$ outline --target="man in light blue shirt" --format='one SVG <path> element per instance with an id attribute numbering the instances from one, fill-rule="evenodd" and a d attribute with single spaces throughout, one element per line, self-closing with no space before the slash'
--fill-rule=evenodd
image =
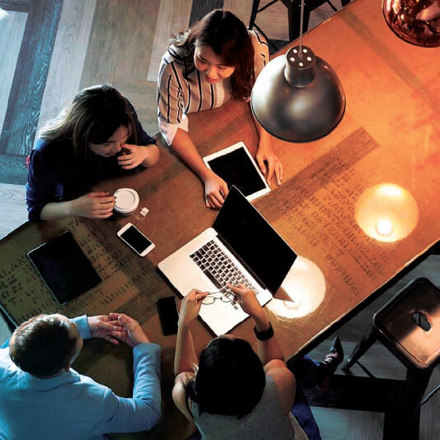
<path id="1" fill-rule="evenodd" d="M 160 347 L 150 342 L 137 321 L 123 314 L 112 314 L 91 317 L 83 316 L 71 320 L 59 314 L 37 316 L 25 322 L 14 331 L 8 347 L 0 349 L 0 440 L 27 440 L 31 439 L 60 440 L 94 440 L 106 438 L 105 433 L 145 431 L 151 429 L 161 416 L 160 369 Z M 73 370 L 71 365 L 81 351 L 83 340 L 92 337 L 103 338 L 115 344 L 120 340 L 133 347 L 134 386 L 132 398 L 118 397 L 108 388 Z"/>

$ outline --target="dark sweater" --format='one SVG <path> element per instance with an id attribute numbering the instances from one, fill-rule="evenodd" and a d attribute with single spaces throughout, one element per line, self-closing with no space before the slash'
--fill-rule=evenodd
<path id="1" fill-rule="evenodd" d="M 26 196 L 29 221 L 35 221 L 40 220 L 41 209 L 48 203 L 73 200 L 89 192 L 92 186 L 103 180 L 125 172 L 117 163 L 117 156 L 107 157 L 98 156 L 89 151 L 86 157 L 75 154 L 72 144 L 71 139 L 66 139 L 49 142 L 39 138 L 37 143 L 29 158 L 29 167 L 26 188 Z M 130 103 L 135 123 L 135 129 L 137 133 L 137 145 L 156 144 L 155 140 L 144 131 L 135 111 Z M 127 144 L 132 143 L 129 138 Z"/>

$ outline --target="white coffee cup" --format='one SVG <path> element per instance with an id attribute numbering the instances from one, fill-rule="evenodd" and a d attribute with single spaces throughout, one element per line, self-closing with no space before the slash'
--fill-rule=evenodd
<path id="1" fill-rule="evenodd" d="M 124 215 L 128 215 L 134 212 L 137 208 L 139 204 L 139 196 L 137 192 L 133 189 L 129 188 L 120 188 L 114 193 L 115 201 L 114 210 L 119 213 Z"/>

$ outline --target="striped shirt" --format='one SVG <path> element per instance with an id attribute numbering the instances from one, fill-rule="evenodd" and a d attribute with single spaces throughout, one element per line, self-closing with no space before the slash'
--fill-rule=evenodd
<path id="1" fill-rule="evenodd" d="M 231 88 L 230 77 L 218 83 L 212 84 L 205 81 L 201 73 L 196 69 L 188 75 L 188 80 L 183 77 L 185 66 L 178 54 L 182 54 L 182 49 L 171 45 L 162 58 L 159 70 L 157 98 L 159 128 L 165 140 L 170 146 L 176 133 L 179 128 L 188 131 L 188 123 L 187 114 L 215 108 L 220 106 L 231 99 Z M 249 31 L 255 51 L 254 63 L 256 77 L 269 60 L 268 44 L 263 37 L 255 31 Z"/>

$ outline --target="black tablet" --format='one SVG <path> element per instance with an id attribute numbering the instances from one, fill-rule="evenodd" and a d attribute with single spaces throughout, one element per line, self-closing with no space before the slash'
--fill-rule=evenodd
<path id="1" fill-rule="evenodd" d="M 86 256 L 83 252 L 70 231 L 65 232 L 51 240 L 28 252 L 27 255 L 45 283 L 59 304 L 65 304 L 78 296 L 94 287 L 100 283 L 101 279 Z"/>
<path id="2" fill-rule="evenodd" d="M 203 158 L 206 165 L 219 176 L 227 182 L 229 189 L 233 184 L 244 194 L 249 201 L 253 200 L 269 192 L 270 188 L 260 170 L 243 142 L 240 142 L 231 146 Z"/>

